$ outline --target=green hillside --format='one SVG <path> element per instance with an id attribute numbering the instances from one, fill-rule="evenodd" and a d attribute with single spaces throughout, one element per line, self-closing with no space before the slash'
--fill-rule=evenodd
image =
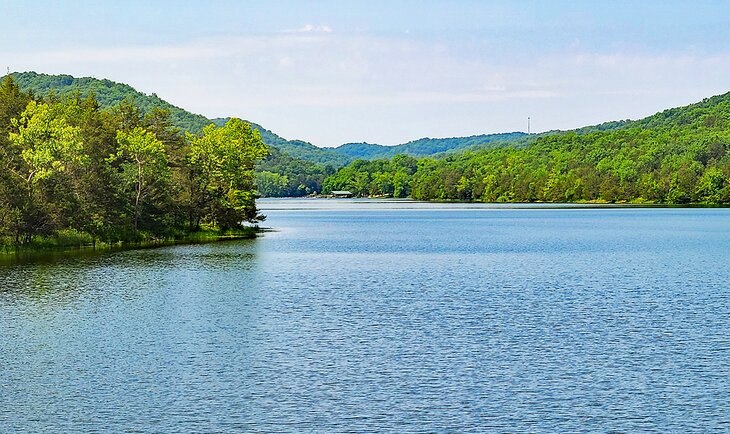
<path id="1" fill-rule="evenodd" d="M 269 156 L 257 164 L 256 182 L 259 194 L 265 197 L 298 197 L 321 192 L 324 179 L 335 172 L 335 168 L 329 165 L 325 166 L 293 157 L 271 146 Z"/>
<path id="2" fill-rule="evenodd" d="M 163 100 L 153 93 L 149 95 L 138 91 L 129 85 L 105 79 L 99 79 L 88 77 L 77 78 L 69 75 L 52 75 L 33 72 L 16 72 L 11 74 L 23 91 L 30 92 L 39 97 L 47 97 L 52 94 L 61 97 L 79 94 L 83 99 L 92 93 L 102 109 L 109 109 L 126 100 L 132 101 L 140 110 L 143 114 L 147 114 L 154 108 L 160 108 L 168 110 L 173 124 L 182 130 L 197 133 L 210 123 L 214 123 L 219 126 L 223 126 L 230 118 L 209 119 L 201 115 L 192 113 Z M 268 145 L 280 147 L 286 147 L 289 142 L 274 133 L 255 123 L 249 122 L 255 129 L 259 130 L 263 141 Z M 330 155 L 328 151 L 323 151 L 323 155 Z M 302 147 L 297 143 L 293 148 Z"/>
<path id="3" fill-rule="evenodd" d="M 706 99 L 698 103 L 667 110 L 640 120 L 611 122 L 567 132 L 544 133 L 533 139 L 529 147 L 507 147 L 458 153 L 441 158 L 422 158 L 418 160 L 406 160 L 400 157 L 391 160 L 355 161 L 324 181 L 324 190 L 350 190 L 359 195 L 390 195 L 425 200 L 454 200 L 496 202 L 605 202 L 730 204 L 730 93 Z"/>
<path id="4" fill-rule="evenodd" d="M 527 137 L 527 133 L 517 132 L 511 133 L 477 135 L 466 137 L 442 138 L 423 138 L 398 145 L 392 146 L 364 143 L 350 143 L 339 146 L 334 150 L 353 159 L 370 159 L 389 158 L 399 154 L 414 156 L 426 156 L 478 146 L 486 147 L 490 144 L 495 144 L 502 146 L 514 140 Z"/>
<path id="5" fill-rule="evenodd" d="M 44 98 L 54 95 L 57 99 L 77 95 L 84 99 L 92 93 L 102 109 L 111 109 L 126 100 L 134 103 L 140 110 L 143 115 L 151 112 L 154 107 L 169 110 L 171 124 L 183 131 L 198 133 L 206 126 L 212 123 L 220 127 L 224 126 L 231 118 L 209 119 L 201 115 L 194 114 L 161 99 L 155 94 L 148 95 L 138 91 L 128 85 L 107 80 L 87 77 L 79 78 L 68 75 L 52 75 L 33 72 L 11 73 L 23 92 L 30 92 L 37 97 Z M 273 173 L 279 176 L 278 180 L 287 180 L 279 183 L 279 189 L 268 188 L 266 192 L 270 195 L 302 195 L 321 191 L 321 184 L 326 174 L 331 174 L 335 168 L 345 165 L 350 159 L 331 150 L 326 150 L 302 141 L 290 141 L 255 123 L 249 122 L 252 127 L 259 131 L 263 142 L 271 148 L 271 152 L 264 162 L 258 165 L 257 170 Z"/>
<path id="6" fill-rule="evenodd" d="M 513 133 L 480 135 L 465 137 L 438 139 L 424 138 L 394 146 L 388 146 L 362 143 L 358 144 L 346 144 L 336 148 L 321 148 L 302 140 L 287 140 L 260 125 L 249 121 L 252 127 L 259 131 L 264 142 L 297 159 L 337 168 L 359 158 L 367 159 L 388 158 L 398 154 L 422 156 L 454 152 L 464 149 L 505 146 L 523 145 L 529 137 L 523 133 Z M 197 133 L 212 122 L 221 127 L 229 118 L 209 119 L 201 115 L 191 113 L 160 98 L 154 93 L 148 95 L 138 91 L 129 85 L 108 80 L 85 77 L 79 78 L 68 75 L 52 75 L 33 72 L 17 72 L 11 74 L 23 91 L 30 92 L 39 97 L 79 95 L 82 99 L 92 93 L 102 109 L 109 109 L 126 100 L 133 102 L 143 114 L 147 114 L 154 108 L 168 109 L 173 125 L 184 131 Z"/>
<path id="7" fill-rule="evenodd" d="M 539 134 L 511 133 L 440 139 L 425 138 L 394 146 L 352 143 L 335 148 L 321 148 L 300 140 L 288 140 L 257 124 L 251 123 L 272 151 L 258 166 L 256 178 L 261 195 L 302 195 L 329 189 L 348 189 L 362 195 L 392 194 L 422 199 L 500 201 L 642 201 L 670 203 L 704 202 L 709 203 L 730 203 L 727 160 L 730 97 L 725 93 L 688 106 L 669 109 L 643 119 L 614 121 L 567 131 L 551 131 Z M 126 100 L 134 103 L 144 115 L 150 113 L 154 107 L 169 110 L 171 124 L 182 130 L 196 133 L 211 122 L 222 127 L 229 118 L 209 119 L 172 105 L 153 94 L 147 95 L 127 85 L 107 80 L 26 72 L 11 74 L 22 90 L 30 92 L 36 97 L 59 101 L 70 95 L 86 96 L 93 93 L 102 109 L 111 109 Z M 347 167 L 334 174 L 334 170 L 349 163 Z"/>
<path id="8" fill-rule="evenodd" d="M 52 94 L 62 97 L 77 94 L 84 98 L 92 93 L 97 101 L 104 110 L 115 106 L 126 99 L 131 100 L 140 110 L 143 114 L 147 114 L 154 108 L 161 108 L 169 111 L 171 120 L 174 125 L 184 131 L 198 132 L 212 121 L 201 115 L 191 113 L 179 107 L 173 105 L 163 100 L 153 93 L 149 95 L 138 91 L 128 85 L 104 79 L 99 79 L 88 77 L 77 78 L 69 75 L 52 75 L 33 72 L 16 72 L 11 74 L 23 91 L 30 92 L 39 97 L 46 97 Z"/>
<path id="9" fill-rule="evenodd" d="M 160 99 L 156 94 L 147 95 L 128 85 L 107 80 L 87 77 L 77 78 L 67 75 L 52 75 L 33 72 L 11 73 L 22 91 L 31 93 L 40 99 L 54 96 L 55 100 L 77 95 L 84 99 L 92 92 L 101 109 L 107 110 L 115 107 L 126 100 L 134 103 L 143 115 L 151 112 L 154 107 L 169 111 L 171 123 L 180 130 L 198 134 L 204 127 L 212 123 L 222 128 L 231 118 L 209 119 L 201 115 L 194 114 Z M 267 194 L 280 195 L 302 195 L 320 191 L 322 182 L 325 176 L 332 173 L 334 169 L 321 166 L 314 163 L 325 162 L 335 168 L 346 164 L 349 160 L 345 157 L 300 141 L 288 141 L 256 123 L 249 122 L 251 127 L 259 131 L 263 142 L 270 147 L 269 156 L 256 167 L 259 172 L 264 171 L 278 175 L 280 181 L 278 190 L 267 189 Z M 293 156 L 288 153 L 300 156 Z"/>
<path id="10" fill-rule="evenodd" d="M 331 166 L 337 168 L 345 165 L 353 159 L 341 154 L 330 148 L 320 148 L 308 142 L 297 140 L 288 140 L 281 137 L 269 130 L 254 123 L 250 124 L 259 131 L 264 142 L 269 145 L 277 148 L 281 151 L 295 158 L 309 162 L 314 163 Z M 217 118 L 212 121 L 218 125 L 225 124 L 228 118 Z"/>

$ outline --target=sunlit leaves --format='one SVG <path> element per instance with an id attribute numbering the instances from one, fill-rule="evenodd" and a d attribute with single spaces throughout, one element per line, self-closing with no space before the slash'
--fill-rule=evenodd
<path id="1" fill-rule="evenodd" d="M 197 202 L 205 208 L 205 220 L 214 225 L 227 228 L 236 226 L 245 221 L 253 221 L 257 219 L 254 201 L 254 177 L 253 173 L 255 162 L 265 157 L 268 151 L 258 132 L 247 123 L 233 117 L 222 128 L 211 124 L 204 128 L 201 136 L 188 135 L 190 146 L 188 161 L 194 181 L 194 195 L 198 196 Z"/>
<path id="2" fill-rule="evenodd" d="M 26 167 L 22 175 L 28 183 L 35 183 L 51 176 L 55 173 L 62 172 L 71 164 L 85 164 L 88 159 L 84 154 L 79 128 L 69 125 L 65 118 L 61 116 L 62 106 L 53 105 L 31 101 L 19 119 L 12 119 L 12 125 L 17 128 L 17 132 L 10 133 L 10 141 L 22 150 L 21 155 Z"/>
<path id="3" fill-rule="evenodd" d="M 129 132 L 121 131 L 117 132 L 117 139 L 119 146 L 116 157 L 121 160 L 121 177 L 126 184 L 134 187 L 133 196 L 135 229 L 137 230 L 143 201 L 147 198 L 154 187 L 163 187 L 165 182 L 169 179 L 170 172 L 167 162 L 164 145 L 158 140 L 154 134 L 140 127 L 136 127 Z"/>

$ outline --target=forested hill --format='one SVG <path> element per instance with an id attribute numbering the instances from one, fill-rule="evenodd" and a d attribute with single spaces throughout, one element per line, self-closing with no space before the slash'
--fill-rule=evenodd
<path id="1" fill-rule="evenodd" d="M 174 125 L 184 131 L 198 132 L 211 123 L 209 119 L 201 115 L 191 113 L 160 98 L 154 93 L 148 95 L 138 91 L 129 85 L 105 79 L 99 79 L 88 77 L 77 78 L 69 75 L 52 75 L 33 72 L 17 72 L 10 74 L 24 92 L 31 92 L 38 97 L 45 97 L 54 94 L 60 97 L 79 94 L 83 99 L 92 93 L 102 109 L 110 109 L 125 100 L 133 102 L 143 114 L 148 114 L 154 107 L 168 110 L 170 114 L 170 119 Z"/>
<path id="2" fill-rule="evenodd" d="M 685 106 L 668 109 L 653 115 L 637 121 L 629 122 L 627 127 L 634 128 L 666 128 L 679 129 L 691 126 L 698 128 L 716 130 L 726 130 L 730 128 L 730 92 L 706 98 L 699 102 Z"/>
<path id="3" fill-rule="evenodd" d="M 77 94 L 84 98 L 92 93 L 102 109 L 109 109 L 126 100 L 131 101 L 143 114 L 147 114 L 154 108 L 167 109 L 170 114 L 170 119 L 174 125 L 184 131 L 197 133 L 212 122 L 221 127 L 231 118 L 209 119 L 202 115 L 191 113 L 160 98 L 154 93 L 148 95 L 138 91 L 129 85 L 108 80 L 88 77 L 77 78 L 69 75 L 52 75 L 33 72 L 16 72 L 11 74 L 23 91 L 31 92 L 39 97 L 45 97 L 54 94 L 60 97 Z M 277 148 L 285 153 L 302 160 L 339 167 L 347 163 L 352 159 L 331 150 L 320 148 L 300 140 L 286 140 L 267 129 L 253 122 L 248 121 L 254 129 L 258 130 L 264 143 Z"/>
<path id="4" fill-rule="evenodd" d="M 475 148 L 524 145 L 528 136 L 524 133 L 492 134 L 440 139 L 424 138 L 394 146 L 388 146 L 362 143 L 342 145 L 336 148 L 321 148 L 302 140 L 287 140 L 258 124 L 248 121 L 252 127 L 260 132 L 262 140 L 268 145 L 275 147 L 283 153 L 274 155 L 287 154 L 296 159 L 332 167 L 340 167 L 357 158 L 371 159 L 391 157 L 398 154 L 405 154 L 415 156 L 424 156 Z M 143 115 L 149 113 L 154 107 L 168 110 L 173 125 L 184 131 L 197 133 L 212 122 L 221 127 L 229 118 L 208 119 L 204 116 L 192 113 L 163 100 L 153 93 L 149 95 L 138 91 L 129 85 L 108 80 L 85 77 L 78 78 L 70 75 L 54 75 L 32 72 L 16 72 L 11 74 L 24 92 L 31 92 L 39 97 L 47 97 L 53 94 L 59 97 L 78 94 L 82 99 L 92 93 L 102 109 L 109 109 L 126 100 L 138 107 Z"/>
<path id="5" fill-rule="evenodd" d="M 421 139 L 395 146 L 349 144 L 334 148 L 320 148 L 304 141 L 287 140 L 256 124 L 251 125 L 271 149 L 267 158 L 258 165 L 256 179 L 259 193 L 267 196 L 302 195 L 329 190 L 350 190 L 359 195 L 383 195 L 408 196 L 419 199 L 499 201 L 619 201 L 674 203 L 700 202 L 730 204 L 730 93 L 705 99 L 695 104 L 666 110 L 644 119 L 613 121 L 569 131 L 552 131 L 539 134 L 509 133 L 445 139 Z M 83 99 L 92 93 L 103 112 L 127 101 L 138 107 L 143 116 L 154 113 L 155 108 L 166 109 L 172 124 L 179 129 L 196 133 L 212 122 L 222 127 L 228 119 L 211 119 L 188 112 L 161 99 L 154 94 L 146 95 L 127 85 L 107 80 L 25 72 L 11 74 L 22 90 L 32 92 L 35 97 L 52 103 L 64 101 L 64 96 L 76 95 Z M 349 163 L 336 174 L 335 169 Z"/>
<path id="6" fill-rule="evenodd" d="M 667 110 L 640 120 L 611 122 L 568 132 L 545 133 L 533 139 L 529 146 L 492 149 L 459 153 L 440 159 L 397 156 L 390 160 L 355 161 L 325 180 L 324 190 L 349 190 L 360 196 L 389 195 L 425 200 L 455 200 L 497 202 L 605 202 L 730 204 L 730 92 L 686 106 Z"/>
<path id="7" fill-rule="evenodd" d="M 252 122 L 252 126 L 260 132 L 263 141 L 267 144 L 275 147 L 282 152 L 294 157 L 309 162 L 336 167 L 340 167 L 350 162 L 352 158 L 337 152 L 331 148 L 320 148 L 308 142 L 300 140 L 288 140 L 283 138 L 269 130 L 264 128 Z M 217 118 L 212 121 L 218 125 L 224 125 L 228 118 Z"/>
<path id="8" fill-rule="evenodd" d="M 364 143 L 350 143 L 339 146 L 334 150 L 353 159 L 366 159 L 389 158 L 399 154 L 414 156 L 425 156 L 468 148 L 476 146 L 486 147 L 490 145 L 502 146 L 517 139 L 529 136 L 525 133 L 517 132 L 510 133 L 477 135 L 465 137 L 443 138 L 423 138 L 398 145 L 392 146 Z"/>

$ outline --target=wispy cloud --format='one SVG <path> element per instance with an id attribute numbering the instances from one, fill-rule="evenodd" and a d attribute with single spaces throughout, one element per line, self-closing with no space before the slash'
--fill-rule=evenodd
<path id="1" fill-rule="evenodd" d="M 332 28 L 327 25 L 322 25 L 306 24 L 301 27 L 294 29 L 283 30 L 284 33 L 332 33 Z"/>
<path id="2" fill-rule="evenodd" d="M 715 78 L 730 68 L 730 53 L 705 56 L 695 54 L 659 55 L 617 52 L 575 52 L 570 49 L 515 63 L 496 62 L 490 52 L 472 52 L 454 49 L 441 42 L 433 43 L 397 37 L 392 38 L 356 35 L 318 35 L 316 30 L 309 31 L 250 36 L 226 37 L 199 39 L 177 44 L 137 45 L 110 48 L 89 46 L 71 49 L 30 51 L 2 53 L 16 69 L 44 69 L 50 65 L 75 71 L 83 67 L 93 71 L 115 70 L 142 71 L 142 75 L 132 72 L 129 76 L 141 78 L 151 87 L 164 86 L 172 79 L 194 81 L 204 86 L 244 83 L 255 89 L 263 104 L 270 105 L 273 100 L 285 105 L 295 99 L 300 104 L 341 106 L 342 104 L 411 102 L 416 103 L 448 101 L 492 101 L 510 98 L 546 98 L 583 92 L 626 92 L 639 87 L 643 93 L 674 86 L 689 76 L 695 76 L 697 86 L 704 82 L 698 78 L 709 76 Z M 288 99 L 265 97 L 279 95 L 285 88 Z M 158 74 L 148 75 L 151 65 Z M 305 29 L 314 29 L 319 26 L 307 25 Z"/>
<path id="3" fill-rule="evenodd" d="M 728 47 L 730 2 L 699 0 L 695 2 L 530 2 L 530 6 L 508 1 L 428 2 L 335 2 L 313 5 L 309 2 L 273 2 L 219 3 L 189 2 L 174 8 L 161 8 L 149 1 L 96 6 L 74 2 L 27 2 L 3 9 L 6 38 L 0 40 L 0 68 L 101 77 L 128 83 L 145 92 L 154 92 L 175 104 L 209 116 L 236 115 L 255 120 L 284 135 L 302 137 L 318 144 L 336 145 L 338 141 L 360 140 L 393 142 L 421 135 L 446 135 L 524 129 L 524 120 L 531 115 L 533 130 L 563 128 L 612 119 L 641 116 L 666 107 L 686 104 L 730 89 L 730 51 Z M 83 28 L 85 32 L 67 32 L 69 28 Z"/>
<path id="4" fill-rule="evenodd" d="M 471 133 L 520 129 L 527 112 L 533 116 L 535 129 L 541 120 L 545 129 L 564 128 L 616 118 L 635 117 L 651 110 L 681 104 L 727 90 L 726 71 L 730 70 L 730 52 L 704 55 L 700 53 L 658 54 L 613 50 L 596 51 L 570 46 L 525 59 L 511 61 L 488 47 L 455 45 L 443 40 L 416 39 L 409 36 L 379 36 L 325 31 L 326 26 L 309 25 L 295 31 L 253 35 L 202 38 L 174 44 L 80 47 L 71 49 L 12 52 L 0 52 L 13 69 L 91 75 L 126 82 L 145 92 L 154 92 L 177 105 L 210 116 L 237 115 L 257 121 L 274 130 L 325 145 L 338 145 L 337 141 L 379 140 L 367 125 L 376 121 L 383 126 L 383 133 L 401 139 L 410 139 L 412 135 L 455 135 L 467 129 Z M 386 116 L 409 120 L 413 127 L 404 133 L 400 125 L 390 125 Z M 338 137 L 331 132 L 331 117 L 350 115 L 339 122 Z M 422 122 L 424 131 L 412 132 Z"/>

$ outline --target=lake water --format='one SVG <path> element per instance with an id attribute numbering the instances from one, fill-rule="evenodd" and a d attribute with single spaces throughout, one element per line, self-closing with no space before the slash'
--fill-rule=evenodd
<path id="1" fill-rule="evenodd" d="M 255 240 L 35 259 L 0 266 L 0 432 L 355 432 L 730 432 L 730 209 L 565 208 L 429 204 L 393 201 L 317 200 L 267 200 L 259 203 L 268 216 L 265 226 L 276 228 Z"/>

